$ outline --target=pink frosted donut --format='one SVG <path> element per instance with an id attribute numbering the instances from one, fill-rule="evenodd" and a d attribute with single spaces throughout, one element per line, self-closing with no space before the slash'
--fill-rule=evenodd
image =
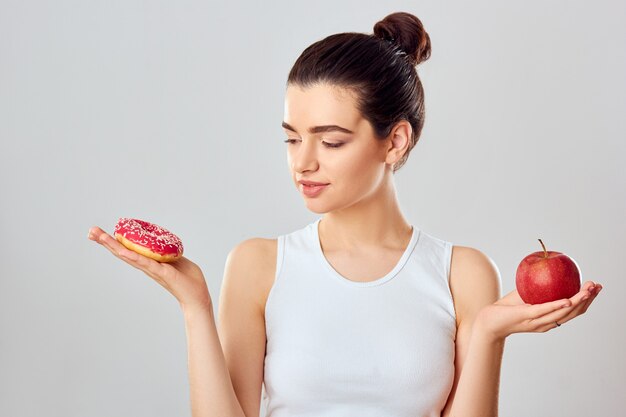
<path id="1" fill-rule="evenodd" d="M 117 240 L 128 249 L 160 262 L 171 262 L 180 258 L 183 253 L 183 246 L 182 242 L 177 236 L 165 229 L 157 225 L 138 219 L 124 218 L 120 218 L 117 223 L 114 230 L 114 235 Z"/>

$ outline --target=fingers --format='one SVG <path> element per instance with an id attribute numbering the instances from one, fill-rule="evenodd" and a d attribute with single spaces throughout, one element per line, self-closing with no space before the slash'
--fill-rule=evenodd
<path id="1" fill-rule="evenodd" d="M 98 237 L 103 231 L 102 229 L 96 226 L 94 226 L 90 228 L 88 232 L 88 238 L 91 240 L 96 241 Z"/>
<path id="2" fill-rule="evenodd" d="M 88 238 L 100 244 L 106 248 L 117 257 L 121 256 L 123 260 L 128 261 L 136 261 L 139 259 L 140 255 L 135 252 L 131 251 L 126 248 L 116 239 L 108 234 L 98 227 L 97 226 L 90 229 L 88 236 Z"/>
<path id="3" fill-rule="evenodd" d="M 570 299 L 560 299 L 555 301 L 532 305 L 528 307 L 527 312 L 527 318 L 532 321 L 539 319 L 549 314 L 567 307 L 571 306 L 572 303 Z"/>
<path id="4" fill-rule="evenodd" d="M 565 323 L 575 317 L 585 312 L 590 304 L 595 298 L 602 286 L 589 281 L 586 282 L 578 293 L 568 300 L 571 303 L 567 306 L 562 308 L 555 308 L 551 312 L 547 306 L 555 302 L 537 305 L 537 307 L 545 305 L 546 309 L 537 309 L 537 312 L 541 311 L 545 314 L 539 314 L 532 319 L 529 323 L 530 331 L 536 331 L 543 332 L 557 327 Z M 566 304 L 565 301 L 562 305 Z"/>
<path id="5" fill-rule="evenodd" d="M 93 227 L 95 228 L 90 229 L 90 233 L 88 237 L 93 240 L 105 247 L 115 255 L 119 257 L 120 253 L 123 249 L 127 249 L 113 237 L 108 234 L 98 227 Z M 128 259 L 133 259 L 132 255 L 128 254 Z"/>
<path id="6" fill-rule="evenodd" d="M 154 260 L 130 250 L 125 247 L 116 239 L 95 225 L 89 231 L 88 238 L 100 244 L 109 250 L 115 256 L 136 268 L 141 270 L 162 285 L 165 286 L 167 285 L 161 277 L 164 273 L 165 266 Z"/>
<path id="7" fill-rule="evenodd" d="M 147 257 L 124 248 L 120 251 L 120 256 L 130 264 L 136 268 L 141 270 L 163 286 L 167 288 L 166 282 L 162 278 L 165 274 L 164 270 L 165 266 L 159 262 Z"/>
<path id="8" fill-rule="evenodd" d="M 564 317 L 558 319 L 558 323 L 561 324 L 565 323 L 574 318 L 585 313 L 588 309 L 591 304 L 595 299 L 598 295 L 602 288 L 602 284 L 596 284 L 588 289 L 589 293 L 581 298 L 581 302 L 577 306 L 572 308 L 570 312 Z"/>

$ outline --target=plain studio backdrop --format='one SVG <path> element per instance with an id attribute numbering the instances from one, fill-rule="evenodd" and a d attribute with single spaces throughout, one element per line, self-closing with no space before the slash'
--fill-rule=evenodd
<path id="1" fill-rule="evenodd" d="M 499 267 L 504 295 L 515 288 L 515 271 L 523 256 L 541 250 L 538 237 L 551 249 L 568 254 L 578 261 L 584 279 L 602 282 L 604 289 L 586 314 L 544 334 L 515 334 L 507 339 L 501 374 L 500 410 L 502 416 L 615 416 L 624 411 L 625 317 L 623 311 L 626 193 L 626 121 L 626 6 L 621 1 L 527 1 L 523 2 L 355 1 L 277 2 L 51 1 L 0 0 L 1 273 L 0 282 L 0 415 L 10 417 L 190 416 L 185 332 L 182 314 L 174 297 L 143 273 L 117 259 L 86 236 L 94 224 L 111 233 L 118 217 L 135 217 L 155 222 L 179 234 L 185 245 L 185 255 L 202 267 L 217 309 L 226 255 L 238 242 L 253 237 L 275 237 L 302 227 L 320 216 L 308 210 L 290 179 L 282 122 L 286 75 L 303 48 L 332 33 L 352 31 L 371 33 L 374 24 L 392 11 L 408 11 L 421 18 L 432 41 L 432 57 L 417 68 L 425 89 L 426 119 L 423 134 L 406 165 L 395 174 L 399 200 L 409 223 L 437 237 L 484 251 Z"/>

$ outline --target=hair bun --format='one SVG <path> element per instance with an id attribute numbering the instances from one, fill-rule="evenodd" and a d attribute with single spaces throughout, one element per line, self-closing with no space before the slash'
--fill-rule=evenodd
<path id="1" fill-rule="evenodd" d="M 388 41 L 392 41 L 398 45 L 401 50 L 405 52 L 412 65 L 417 65 L 430 57 L 431 49 L 430 39 L 421 22 L 417 17 L 409 13 L 403 12 L 395 12 L 387 16 L 382 20 L 376 23 L 373 30 L 375 36 Z"/>

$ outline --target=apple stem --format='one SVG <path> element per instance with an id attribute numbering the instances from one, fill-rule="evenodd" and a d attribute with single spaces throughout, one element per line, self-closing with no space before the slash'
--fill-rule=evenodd
<path id="1" fill-rule="evenodd" d="M 546 248 L 541 239 L 538 239 L 543 248 L 544 252 L 544 257 L 547 258 L 548 256 L 548 254 Z"/>

